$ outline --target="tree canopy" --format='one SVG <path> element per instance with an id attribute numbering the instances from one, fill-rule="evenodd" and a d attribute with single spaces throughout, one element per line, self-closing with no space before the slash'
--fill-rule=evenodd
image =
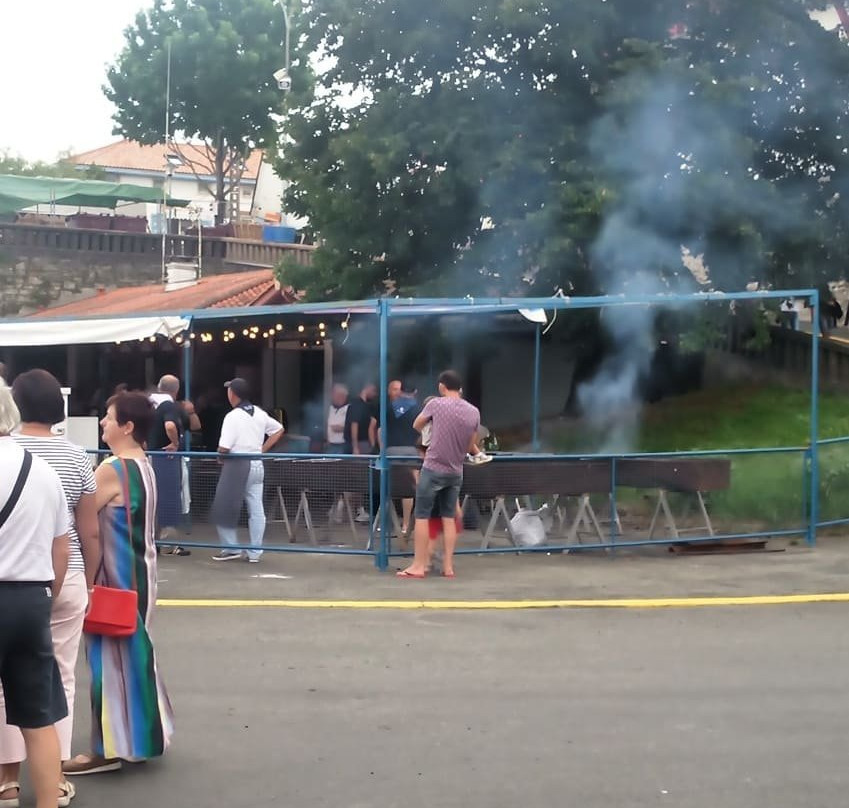
<path id="1" fill-rule="evenodd" d="M 26 176 L 52 177 L 82 179 L 105 179 L 105 173 L 102 168 L 94 166 L 79 166 L 69 160 L 70 152 L 61 152 L 54 162 L 39 161 L 30 161 L 13 154 L 9 151 L 0 149 L 0 174 L 8 174 Z"/>
<path id="2" fill-rule="evenodd" d="M 681 263 L 681 247 L 703 257 L 712 287 L 729 290 L 752 282 L 807 285 L 837 274 L 847 250 L 849 47 L 808 15 L 828 3 L 799 0 L 574 0 L 438 0 L 422 5 L 403 0 L 305 0 L 297 21 L 301 49 L 315 54 L 315 91 L 310 99 L 291 98 L 283 129 L 289 140 L 278 171 L 293 182 L 287 203 L 319 233 L 321 246 L 309 271 L 284 267 L 286 279 L 306 288 L 312 298 L 365 296 L 383 292 L 494 295 L 615 292 L 641 284 L 657 291 L 677 282 L 696 284 Z"/>
<path id="3" fill-rule="evenodd" d="M 196 166 L 187 159 L 197 173 L 208 173 L 211 167 L 217 178 L 215 192 L 219 220 L 223 217 L 229 186 L 240 179 L 244 162 L 251 149 L 273 143 L 275 133 L 271 113 L 280 109 L 281 95 L 271 74 L 283 65 L 284 16 L 280 7 L 272 0 L 155 0 L 151 8 L 138 14 L 133 25 L 125 31 L 125 45 L 115 64 L 109 69 L 105 94 L 117 107 L 114 133 L 145 143 L 163 142 L 166 135 L 166 80 L 169 47 L 171 56 L 170 134 L 177 133 L 186 138 L 205 142 L 210 166 Z"/>

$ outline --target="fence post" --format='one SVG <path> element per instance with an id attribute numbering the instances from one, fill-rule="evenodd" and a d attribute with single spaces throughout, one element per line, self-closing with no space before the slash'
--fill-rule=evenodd
<path id="1" fill-rule="evenodd" d="M 818 408 L 819 384 L 820 328 L 820 303 L 818 290 L 814 290 L 812 294 L 811 307 L 812 314 L 811 333 L 811 398 L 810 433 L 810 509 L 806 540 L 809 546 L 815 545 L 818 519 L 819 505 Z"/>
<path id="2" fill-rule="evenodd" d="M 183 385 L 184 398 L 187 402 L 191 400 L 192 367 L 192 340 L 187 337 L 184 340 L 182 347 L 183 373 L 182 385 Z M 184 434 L 184 447 L 185 451 L 190 451 L 191 447 L 191 433 L 188 428 Z M 191 329 L 191 320 L 189 326 Z"/>
<path id="3" fill-rule="evenodd" d="M 187 334 L 182 345 L 183 379 L 182 378 L 184 401 L 191 401 L 193 348 L 192 341 Z M 186 455 L 180 454 L 179 459 L 181 473 L 187 475 L 188 490 L 191 491 L 191 459 Z M 191 453 L 191 428 L 186 428 L 183 437 L 183 452 Z M 183 523 L 188 532 L 191 533 L 193 524 L 191 506 L 183 516 Z M 193 323 L 189 321 L 189 333 Z M 178 479 L 182 480 L 182 475 Z"/>
<path id="4" fill-rule="evenodd" d="M 390 520 L 388 518 L 388 508 L 392 506 L 389 497 L 389 470 L 387 466 L 385 433 L 387 421 L 388 355 L 388 331 L 389 305 L 387 299 L 380 299 L 378 303 L 379 331 L 380 425 L 384 432 L 384 440 L 380 440 L 378 461 L 379 477 L 379 514 L 380 540 L 376 545 L 375 564 L 379 570 L 384 571 L 388 568 Z"/>
<path id="5" fill-rule="evenodd" d="M 811 449 L 809 447 L 803 451 L 802 456 L 802 518 L 807 530 L 810 524 L 809 496 L 810 492 Z"/>
<path id="6" fill-rule="evenodd" d="M 535 329 L 535 343 L 534 366 L 532 411 L 532 445 L 534 453 L 539 451 L 539 418 L 540 396 L 540 365 L 541 359 L 540 355 L 541 327 L 537 322 Z"/>
<path id="7" fill-rule="evenodd" d="M 611 457 L 611 487 L 609 501 L 610 515 L 609 513 L 610 523 L 610 528 L 611 554 L 615 548 L 617 526 L 617 499 L 616 495 L 617 477 L 617 468 L 616 464 L 617 460 L 615 456 Z"/>

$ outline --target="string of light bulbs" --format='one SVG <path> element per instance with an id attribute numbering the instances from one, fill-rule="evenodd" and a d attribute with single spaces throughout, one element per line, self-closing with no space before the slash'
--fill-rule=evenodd
<path id="1" fill-rule="evenodd" d="M 320 346 L 328 336 L 328 325 L 322 321 L 314 325 L 303 323 L 287 329 L 281 322 L 269 327 L 253 325 L 242 328 L 240 333 L 230 328 L 224 328 L 219 335 L 209 331 L 198 332 L 192 331 L 171 336 L 157 335 L 139 338 L 138 343 L 174 342 L 177 346 L 189 342 L 197 341 L 203 344 L 215 343 L 217 335 L 223 343 L 229 343 L 241 338 L 254 341 L 260 339 L 265 340 L 283 338 L 292 340 L 297 338 L 302 347 Z M 350 333 L 349 328 L 350 312 L 344 321 L 339 323 L 339 328 L 345 332 L 344 345 Z M 123 345 L 121 340 L 114 342 L 118 346 Z"/>

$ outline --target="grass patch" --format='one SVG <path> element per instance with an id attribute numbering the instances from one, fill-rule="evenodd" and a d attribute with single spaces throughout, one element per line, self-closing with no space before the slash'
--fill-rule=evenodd
<path id="1" fill-rule="evenodd" d="M 810 396 L 808 392 L 775 386 L 712 389 L 665 400 L 643 408 L 635 438 L 634 452 L 665 452 L 754 448 L 807 447 L 810 439 Z M 803 452 L 774 454 L 732 455 L 731 488 L 708 495 L 710 512 L 724 530 L 737 532 L 750 528 L 797 528 L 805 523 L 806 496 Z M 820 520 L 849 517 L 849 447 L 848 443 L 820 447 Z M 819 439 L 849 436 L 849 406 L 844 395 L 823 393 L 819 400 Z M 600 436 L 581 428 L 567 427 L 551 437 L 553 445 L 564 452 L 593 452 L 601 445 Z M 676 513 L 692 497 L 677 497 Z"/>
<path id="2" fill-rule="evenodd" d="M 719 388 L 669 399 L 647 406 L 643 412 L 638 439 L 638 451 L 652 452 L 709 449 L 769 448 L 793 446 L 807 446 L 810 438 L 810 395 L 806 392 L 776 386 Z M 819 434 L 821 439 L 849 435 L 849 410 L 845 395 L 821 394 L 819 401 Z"/>

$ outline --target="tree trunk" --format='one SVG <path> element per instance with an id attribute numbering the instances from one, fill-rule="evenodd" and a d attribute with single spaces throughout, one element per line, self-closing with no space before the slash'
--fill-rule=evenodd
<path id="1" fill-rule="evenodd" d="M 226 150 L 223 132 L 219 132 L 216 140 L 215 157 L 215 176 L 216 187 L 215 194 L 215 225 L 221 225 L 225 222 L 226 213 L 225 178 L 224 173 Z"/>

